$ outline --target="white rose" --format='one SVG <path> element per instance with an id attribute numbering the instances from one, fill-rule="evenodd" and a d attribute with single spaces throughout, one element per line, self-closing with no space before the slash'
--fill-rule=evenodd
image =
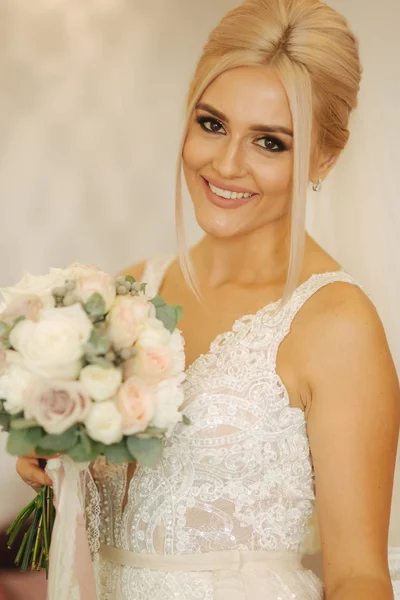
<path id="1" fill-rule="evenodd" d="M 4 374 L 0 378 L 0 398 L 6 401 L 4 405 L 5 410 L 11 414 L 16 414 L 24 410 L 27 399 L 25 395 L 26 390 L 36 382 L 40 378 L 23 367 L 21 356 L 14 352 L 10 351 L 6 353 L 6 366 Z"/>
<path id="2" fill-rule="evenodd" d="M 51 377 L 57 379 L 74 379 L 78 376 L 81 365 L 80 360 L 83 354 L 83 345 L 89 340 L 93 325 L 79 303 L 68 307 L 42 309 L 40 321 L 36 322 L 27 320 L 19 322 L 10 333 L 9 339 L 14 349 L 20 353 L 28 370 L 44 377 Z"/>
<path id="3" fill-rule="evenodd" d="M 166 428 L 169 435 L 173 428 L 178 422 L 182 421 L 182 414 L 179 410 L 184 401 L 184 393 L 178 379 L 170 379 L 160 382 L 155 390 L 155 410 L 154 415 L 149 425 L 162 429 Z"/>
<path id="4" fill-rule="evenodd" d="M 140 332 L 137 342 L 137 346 L 141 348 L 152 348 L 162 346 L 168 346 L 170 342 L 171 333 L 166 329 L 161 321 L 155 318 L 149 318 L 144 324 Z"/>
<path id="5" fill-rule="evenodd" d="M 48 274 L 41 276 L 36 276 L 26 273 L 18 283 L 12 287 L 3 288 L 0 290 L 6 304 L 10 303 L 13 300 L 22 296 L 36 296 L 40 298 L 45 306 L 49 307 L 53 307 L 55 304 L 54 298 L 52 294 L 52 290 L 57 287 L 64 285 L 65 281 L 65 271 L 61 269 L 56 269 L 52 268 Z"/>
<path id="6" fill-rule="evenodd" d="M 75 280 L 100 272 L 100 268 L 89 264 L 73 263 L 65 269 L 65 278 L 69 280 Z"/>
<path id="7" fill-rule="evenodd" d="M 80 380 L 93 400 L 101 402 L 112 398 L 117 392 L 122 382 L 122 374 L 120 369 L 112 368 L 104 368 L 97 365 L 88 365 L 80 372 Z"/>
<path id="8" fill-rule="evenodd" d="M 175 329 L 170 336 L 170 346 L 172 350 L 173 356 L 173 375 L 181 375 L 181 378 L 184 378 L 184 373 L 186 361 L 184 349 L 184 339 L 179 329 Z"/>
<path id="9" fill-rule="evenodd" d="M 94 403 L 91 408 L 88 416 L 85 422 L 88 434 L 93 439 L 108 445 L 119 442 L 123 438 L 122 429 L 122 417 L 113 401 L 104 401 L 106 402 Z"/>

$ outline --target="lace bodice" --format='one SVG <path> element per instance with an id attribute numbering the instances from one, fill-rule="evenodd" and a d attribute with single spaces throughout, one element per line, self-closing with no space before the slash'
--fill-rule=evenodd
<path id="1" fill-rule="evenodd" d="M 193 423 L 189 426 L 179 424 L 165 444 L 163 460 L 155 469 L 138 467 L 130 484 L 127 506 L 122 513 L 122 505 L 125 489 L 126 467 L 97 464 L 96 475 L 107 516 L 102 522 L 102 538 L 105 543 L 136 552 L 164 554 L 185 554 L 234 549 L 243 550 L 301 550 L 307 533 L 307 525 L 312 512 L 314 499 L 314 480 L 305 420 L 302 410 L 290 407 L 288 395 L 276 371 L 276 359 L 279 345 L 288 333 L 295 315 L 310 296 L 323 286 L 334 281 L 354 282 L 348 274 L 340 271 L 313 276 L 296 290 L 289 303 L 276 314 L 277 303 L 268 305 L 255 314 L 238 319 L 230 331 L 217 337 L 206 354 L 199 357 L 187 371 L 184 412 Z M 156 294 L 169 260 L 149 262 L 143 280 L 148 282 L 150 292 Z"/>

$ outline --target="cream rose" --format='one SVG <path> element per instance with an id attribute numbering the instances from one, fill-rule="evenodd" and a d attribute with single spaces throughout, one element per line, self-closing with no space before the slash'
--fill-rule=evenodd
<path id="1" fill-rule="evenodd" d="M 93 439 L 108 445 L 119 442 L 123 437 L 121 428 L 122 426 L 122 416 L 113 401 L 104 401 L 106 402 L 93 403 L 85 423 L 89 436 Z"/>
<path id="2" fill-rule="evenodd" d="M 79 382 L 73 381 L 61 381 L 41 379 L 25 391 L 26 400 L 25 411 L 25 419 L 35 419 L 45 430 L 48 434 L 61 434 L 75 424 L 83 422 L 88 414 L 92 403 L 85 389 Z"/>
<path id="3" fill-rule="evenodd" d="M 79 303 L 65 308 L 42 309 L 40 321 L 36 322 L 25 320 L 18 323 L 10 333 L 9 339 L 14 349 L 20 353 L 27 369 L 44 377 L 52 377 L 56 379 L 74 379 L 78 376 L 81 364 L 80 360 L 83 354 L 83 346 L 89 339 L 93 325 Z"/>
<path id="4" fill-rule="evenodd" d="M 2 288 L 0 291 L 7 305 L 13 300 L 22 296 L 38 296 L 46 307 L 53 307 L 55 304 L 54 298 L 52 292 L 54 288 L 64 285 L 65 281 L 65 271 L 61 269 L 51 269 L 48 274 L 41 276 L 36 276 L 26 273 L 18 283 L 13 287 Z"/>
<path id="5" fill-rule="evenodd" d="M 162 346 L 166 346 L 170 344 L 170 338 L 171 334 L 169 332 L 164 326 L 162 322 L 156 318 L 148 318 L 142 329 L 137 343 L 139 347 L 144 348 L 150 348 Z"/>
<path id="6" fill-rule="evenodd" d="M 114 302 L 116 295 L 115 278 L 108 274 L 99 270 L 78 279 L 74 293 L 77 298 L 85 304 L 93 294 L 98 293 L 104 300 L 106 308 L 106 312 L 108 312 Z"/>
<path id="7" fill-rule="evenodd" d="M 186 360 L 184 348 L 184 339 L 182 335 L 180 330 L 175 329 L 170 336 L 170 342 L 169 342 L 173 357 L 173 375 L 176 376 L 180 375 L 184 378 L 183 374 L 185 369 Z"/>
<path id="8" fill-rule="evenodd" d="M 38 380 L 38 376 L 24 368 L 21 357 L 17 353 L 10 351 L 6 351 L 3 369 L 3 373 L 0 379 L 0 398 L 6 401 L 4 405 L 5 410 L 11 414 L 16 414 L 24 410 L 26 399 L 26 391 Z"/>
<path id="9" fill-rule="evenodd" d="M 145 296 L 118 296 L 108 316 L 109 330 L 109 334 L 115 348 L 119 350 L 132 347 L 136 341 L 150 313 L 152 305 Z"/>
<path id="10" fill-rule="evenodd" d="M 179 379 L 173 378 L 161 382 L 157 387 L 155 393 L 155 410 L 154 415 L 150 423 L 151 426 L 157 427 L 162 429 L 166 428 L 170 434 L 172 429 L 178 422 L 182 421 L 182 414 L 178 409 L 183 405 L 184 399 L 184 393 L 179 381 Z"/>
<path id="11" fill-rule="evenodd" d="M 95 266 L 90 264 L 78 263 L 73 263 L 65 269 L 65 280 L 76 280 L 84 277 L 89 276 L 95 273 L 101 272 L 99 268 Z"/>
<path id="12" fill-rule="evenodd" d="M 122 417 L 122 431 L 124 435 L 131 435 L 145 430 L 154 414 L 154 396 L 151 388 L 142 381 L 135 377 L 131 377 L 120 388 L 117 399 L 117 407 Z"/>
<path id="13" fill-rule="evenodd" d="M 104 368 L 97 365 L 88 365 L 80 372 L 80 380 L 83 385 L 92 399 L 100 402 L 111 399 L 117 392 L 122 382 L 122 374 L 120 369 L 112 368 Z"/>

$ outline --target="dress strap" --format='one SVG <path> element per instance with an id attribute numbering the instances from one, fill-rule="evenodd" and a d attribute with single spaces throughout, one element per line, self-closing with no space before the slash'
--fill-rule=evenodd
<path id="1" fill-rule="evenodd" d="M 338 282 L 347 283 L 354 285 L 362 289 L 361 285 L 350 275 L 342 269 L 336 271 L 314 274 L 294 291 L 292 296 L 286 305 L 277 313 L 276 320 L 276 329 L 277 333 L 274 337 L 274 342 L 271 351 L 272 359 L 275 367 L 279 347 L 282 342 L 290 332 L 294 320 L 296 316 L 305 303 L 318 291 L 327 285 Z"/>
<path id="2" fill-rule="evenodd" d="M 158 294 L 167 271 L 172 262 L 174 261 L 175 257 L 174 255 L 160 255 L 148 260 L 145 264 L 144 271 L 142 277 L 142 282 L 147 283 L 147 292 L 150 297 L 154 297 Z"/>

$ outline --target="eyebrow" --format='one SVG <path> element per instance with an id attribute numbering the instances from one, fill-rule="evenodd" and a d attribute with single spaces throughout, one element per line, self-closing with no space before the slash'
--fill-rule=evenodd
<path id="1" fill-rule="evenodd" d="M 291 137 L 293 137 L 293 132 L 289 129 L 285 127 L 276 125 L 252 125 L 250 128 L 251 131 L 263 132 L 268 133 L 282 133 Z M 196 109 L 198 109 L 206 111 L 213 115 L 222 121 L 229 122 L 228 118 L 221 112 L 210 105 L 205 103 L 200 102 L 196 105 Z"/>

